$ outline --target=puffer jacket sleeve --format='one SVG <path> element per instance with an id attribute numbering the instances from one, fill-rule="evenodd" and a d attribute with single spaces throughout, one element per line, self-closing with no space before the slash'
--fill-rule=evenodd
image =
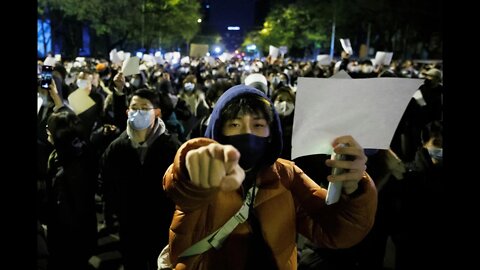
<path id="1" fill-rule="evenodd" d="M 377 193 L 374 183 L 366 172 L 360 180 L 358 190 L 349 195 L 342 194 L 339 202 L 331 205 L 326 205 L 325 200 L 327 190 L 320 187 L 298 167 L 294 164 L 293 171 L 293 180 L 290 187 L 297 204 L 297 231 L 312 241 L 320 247 L 337 248 L 348 248 L 358 243 L 365 237 L 372 227 L 374 222 L 377 205 Z"/>
<path id="2" fill-rule="evenodd" d="M 219 190 L 218 188 L 206 189 L 193 185 L 190 180 L 186 165 L 186 156 L 189 151 L 204 146 L 208 145 L 211 143 L 216 143 L 214 140 L 206 138 L 196 138 L 187 141 L 177 151 L 173 164 L 169 166 L 169 167 L 165 173 L 163 180 L 163 186 L 170 197 L 183 212 L 188 212 L 202 207 L 212 201 Z"/>

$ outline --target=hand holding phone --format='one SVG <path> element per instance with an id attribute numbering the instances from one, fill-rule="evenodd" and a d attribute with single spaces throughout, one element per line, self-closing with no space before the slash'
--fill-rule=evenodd
<path id="1" fill-rule="evenodd" d="M 329 182 L 328 188 L 327 195 L 325 200 L 327 205 L 330 205 L 336 203 L 339 199 L 342 191 L 343 183 L 342 181 L 338 181 L 334 182 Z M 331 156 L 332 161 L 333 160 L 347 160 L 347 155 L 339 154 L 333 152 Z M 332 170 L 331 174 L 333 175 L 337 175 L 341 174 L 345 172 L 345 169 L 332 167 Z M 346 144 L 340 144 L 336 147 L 346 147 Z"/>
<path id="2" fill-rule="evenodd" d="M 52 66 L 44 65 L 42 66 L 41 77 L 41 88 L 44 89 L 48 89 L 51 87 L 49 87 L 52 81 L 52 76 L 53 68 Z"/>

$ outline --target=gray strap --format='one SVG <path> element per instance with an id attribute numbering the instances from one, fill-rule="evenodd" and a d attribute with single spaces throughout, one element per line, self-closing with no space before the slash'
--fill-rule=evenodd
<path id="1" fill-rule="evenodd" d="M 253 186 L 248 192 L 245 200 L 243 204 L 236 214 L 229 219 L 225 224 L 214 232 L 204 238 L 191 246 L 179 255 L 179 257 L 186 257 L 200 254 L 208 250 L 213 247 L 218 250 L 222 245 L 224 241 L 233 230 L 240 224 L 246 221 L 248 217 L 249 213 L 249 208 L 252 196 L 253 190 Z M 258 188 L 255 188 L 255 196 L 258 191 Z"/>

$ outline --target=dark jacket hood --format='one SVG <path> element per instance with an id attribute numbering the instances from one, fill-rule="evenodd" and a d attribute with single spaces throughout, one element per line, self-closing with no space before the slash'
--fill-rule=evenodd
<path id="1" fill-rule="evenodd" d="M 255 95 L 263 97 L 269 101 L 271 110 L 273 111 L 273 122 L 270 126 L 270 133 L 271 139 L 266 151 L 267 156 L 263 159 L 266 166 L 272 165 L 280 155 L 283 146 L 282 141 L 282 130 L 278 114 L 273 105 L 273 104 L 266 94 L 252 87 L 241 84 L 232 87 L 223 93 L 217 101 L 211 114 L 211 118 L 204 136 L 219 141 L 221 138 L 221 133 L 222 129 L 220 119 L 221 112 L 226 105 L 232 100 L 237 97 L 245 95 Z"/>

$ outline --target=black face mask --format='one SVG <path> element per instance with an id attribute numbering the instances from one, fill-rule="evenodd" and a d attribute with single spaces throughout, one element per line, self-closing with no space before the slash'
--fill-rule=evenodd
<path id="1" fill-rule="evenodd" d="M 239 164 L 244 170 L 250 169 L 258 165 L 258 163 L 264 155 L 266 149 L 268 144 L 269 137 L 261 137 L 248 133 L 244 134 L 229 136 L 224 136 L 224 144 L 231 144 L 240 152 L 241 156 Z"/>

